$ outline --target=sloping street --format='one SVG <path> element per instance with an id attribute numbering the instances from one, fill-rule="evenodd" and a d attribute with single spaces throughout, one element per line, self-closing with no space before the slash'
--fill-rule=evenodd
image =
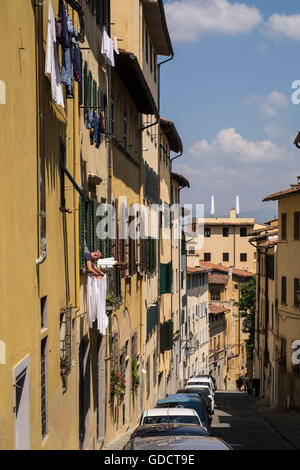
<path id="1" fill-rule="evenodd" d="M 235 392 L 216 392 L 216 407 L 212 425 L 212 436 L 223 439 L 232 446 L 233 450 L 295 450 L 293 443 L 288 440 L 272 425 L 261 415 L 256 412 L 256 399 L 243 393 Z"/>

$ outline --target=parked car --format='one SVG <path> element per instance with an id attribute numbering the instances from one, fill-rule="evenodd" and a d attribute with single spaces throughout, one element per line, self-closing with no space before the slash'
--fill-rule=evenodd
<path id="1" fill-rule="evenodd" d="M 206 398 L 209 408 L 209 410 L 210 414 L 214 414 L 215 402 L 214 398 L 214 394 L 212 393 L 211 388 L 205 385 L 190 385 L 185 388 L 186 393 L 190 392 L 191 393 L 199 393 L 206 394 Z"/>
<path id="2" fill-rule="evenodd" d="M 160 436 L 203 436 L 208 435 L 207 431 L 202 427 L 196 424 L 168 423 L 163 424 L 143 425 L 138 427 L 132 434 L 130 438 L 131 439 Z"/>
<path id="3" fill-rule="evenodd" d="M 209 414 L 213 414 L 214 412 L 214 407 L 212 404 L 212 400 L 210 396 L 210 390 L 207 388 L 197 388 L 189 387 L 185 389 L 179 389 L 176 394 L 181 394 L 190 396 L 192 395 L 196 395 L 196 396 L 201 398 L 204 403 L 206 404 L 207 410 Z"/>
<path id="4" fill-rule="evenodd" d="M 141 426 L 147 425 L 162 424 L 168 423 L 185 424 L 194 424 L 202 427 L 202 422 L 196 410 L 194 409 L 188 409 L 178 408 L 174 409 L 174 407 L 169 408 L 167 407 L 162 407 L 162 409 L 157 408 L 144 411 L 140 423 Z"/>
<path id="5" fill-rule="evenodd" d="M 194 378 L 206 378 L 210 379 L 214 388 L 214 391 L 218 390 L 217 389 L 217 385 L 216 380 L 212 375 L 206 374 L 201 375 L 203 374 L 197 376 Z"/>
<path id="6" fill-rule="evenodd" d="M 216 450 L 234 450 L 227 443 L 220 439 L 207 436 L 163 436 L 165 437 L 158 436 L 153 437 L 147 437 L 139 439 L 131 439 L 124 448 L 124 450 L 139 450 L 162 451 L 166 450 L 169 451 L 192 451 L 199 450 L 197 451 Z"/>
<path id="7" fill-rule="evenodd" d="M 158 401 L 155 406 L 155 408 L 177 408 L 192 409 L 196 411 L 198 415 L 203 426 L 210 432 L 211 418 L 208 413 L 206 406 L 203 402 L 200 397 L 198 398 L 189 398 L 188 396 L 174 395 L 176 396 L 166 398 Z"/>
<path id="8" fill-rule="evenodd" d="M 186 386 L 186 387 L 191 386 L 206 386 L 210 388 L 212 396 L 214 393 L 214 385 L 212 379 L 209 377 L 197 376 L 199 377 L 193 377 L 189 379 L 188 380 Z"/>

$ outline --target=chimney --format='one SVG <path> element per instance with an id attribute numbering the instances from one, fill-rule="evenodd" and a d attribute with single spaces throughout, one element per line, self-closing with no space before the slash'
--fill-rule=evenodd
<path id="1" fill-rule="evenodd" d="M 230 212 L 230 218 L 237 218 L 237 216 L 236 209 L 231 209 Z"/>

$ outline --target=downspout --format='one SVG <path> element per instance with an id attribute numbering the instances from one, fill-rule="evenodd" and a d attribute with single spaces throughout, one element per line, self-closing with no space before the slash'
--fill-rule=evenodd
<path id="1" fill-rule="evenodd" d="M 39 2 L 37 5 L 38 27 L 38 73 L 39 117 L 39 178 L 40 191 L 39 198 L 39 204 L 40 206 L 38 215 L 40 218 L 39 226 L 40 230 L 40 240 L 39 244 L 40 248 L 40 257 L 36 260 L 36 264 L 40 265 L 46 260 L 47 254 L 46 227 L 46 204 L 45 181 L 45 140 L 44 117 L 44 60 L 43 37 L 43 3 Z"/>
<path id="2" fill-rule="evenodd" d="M 73 192 L 74 196 L 74 206 L 75 210 L 74 221 L 74 228 L 75 232 L 74 235 L 74 258 L 75 280 L 75 302 L 76 308 L 80 308 L 80 277 L 79 254 L 79 216 L 78 212 L 79 204 L 79 196 L 76 190 Z M 78 85 L 74 89 L 73 119 L 74 143 L 74 170 L 75 180 L 79 181 L 80 168 L 79 155 L 79 118 Z"/>
<path id="3" fill-rule="evenodd" d="M 172 165 L 173 161 L 182 156 L 183 152 L 182 150 L 178 155 L 172 158 L 171 158 L 170 162 L 171 160 L 171 172 L 172 170 Z"/>

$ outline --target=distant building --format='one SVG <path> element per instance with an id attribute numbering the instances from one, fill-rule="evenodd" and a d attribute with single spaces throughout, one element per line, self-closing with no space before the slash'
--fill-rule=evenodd
<path id="1" fill-rule="evenodd" d="M 236 268 L 255 272 L 256 260 L 256 250 L 248 243 L 249 235 L 255 229 L 263 226 L 255 223 L 254 218 L 239 218 L 235 209 L 230 209 L 230 217 L 226 218 L 204 218 L 204 222 L 203 235 L 199 235 L 188 243 L 188 254 L 190 266 L 194 263 L 198 264 L 197 259 L 203 261 L 210 262 L 216 264 L 221 264 L 228 267 L 232 266 Z M 196 219 L 194 219 L 191 229 L 194 233 L 196 229 Z M 200 245 L 201 237 L 204 237 L 203 242 L 203 246 Z"/>

